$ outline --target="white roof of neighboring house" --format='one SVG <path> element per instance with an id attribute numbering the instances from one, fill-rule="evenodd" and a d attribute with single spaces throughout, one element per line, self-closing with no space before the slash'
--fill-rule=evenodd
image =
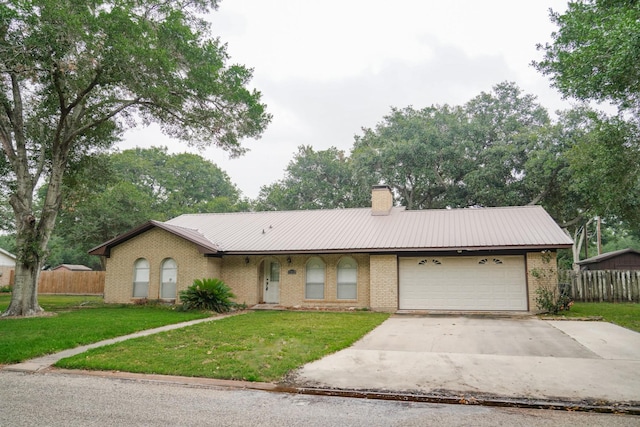
<path id="1" fill-rule="evenodd" d="M 52 269 L 54 270 L 63 269 L 71 271 L 91 271 L 93 270 L 89 267 L 84 265 L 68 264 L 61 264 L 56 267 Z"/>
<path id="2" fill-rule="evenodd" d="M 16 256 L 5 250 L 1 248 L 0 249 L 0 266 L 15 266 Z"/>
<path id="3" fill-rule="evenodd" d="M 518 207 L 414 210 L 394 207 L 388 215 L 372 215 L 370 208 L 319 210 L 250 212 L 214 214 L 190 214 L 182 215 L 164 223 L 150 222 L 126 234 L 109 241 L 91 251 L 95 255 L 108 255 L 110 248 L 140 233 L 153 226 L 157 226 L 196 243 L 203 253 L 251 254 L 256 253 L 400 252 L 471 250 L 546 249 L 571 247 L 572 241 L 541 206 L 537 206 Z"/>

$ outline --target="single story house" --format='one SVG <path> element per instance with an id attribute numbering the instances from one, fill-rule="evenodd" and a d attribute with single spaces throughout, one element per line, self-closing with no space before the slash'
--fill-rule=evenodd
<path id="1" fill-rule="evenodd" d="M 61 264 L 51 270 L 54 271 L 94 271 L 89 267 L 84 265 L 72 264 Z"/>
<path id="2" fill-rule="evenodd" d="M 579 266 L 581 270 L 640 270 L 640 251 L 631 248 L 627 248 L 602 254 L 576 262 Z"/>
<path id="3" fill-rule="evenodd" d="M 0 287 L 9 286 L 10 282 L 11 271 L 15 269 L 16 261 L 16 256 L 5 250 L 0 247 Z"/>
<path id="4" fill-rule="evenodd" d="M 150 221 L 93 249 L 89 253 L 104 257 L 106 262 L 105 301 L 111 303 L 125 303 L 144 298 L 174 301 L 182 290 L 191 285 L 195 278 L 221 278 L 237 296 L 236 301 L 250 306 L 262 303 L 291 307 L 360 308 L 394 312 L 399 310 L 498 311 L 536 311 L 535 299 L 537 286 L 557 286 L 556 249 L 571 247 L 572 242 L 541 206 L 423 210 L 415 211 L 393 206 L 393 195 L 388 186 L 375 186 L 372 191 L 372 208 L 296 211 L 278 211 L 182 215 L 166 222 Z"/>

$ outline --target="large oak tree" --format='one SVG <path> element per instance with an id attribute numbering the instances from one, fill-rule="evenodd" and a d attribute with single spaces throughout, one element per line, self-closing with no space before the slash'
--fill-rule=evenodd
<path id="1" fill-rule="evenodd" d="M 237 156 L 242 153 L 241 138 L 258 137 L 270 120 L 258 92 L 247 88 L 252 72 L 244 66 L 229 64 L 224 44 L 211 36 L 210 27 L 201 15 L 217 8 L 217 0 L 6 0 L 0 4 L 0 145 L 1 190 L 7 195 L 14 214 L 17 252 L 16 277 L 11 303 L 4 315 L 34 315 L 41 311 L 37 297 L 38 276 L 62 200 L 63 176 L 83 157 L 111 145 L 126 127 L 157 122 L 167 135 L 201 146 L 214 144 Z M 38 185 L 46 185 L 46 194 L 40 207 L 33 203 Z"/>

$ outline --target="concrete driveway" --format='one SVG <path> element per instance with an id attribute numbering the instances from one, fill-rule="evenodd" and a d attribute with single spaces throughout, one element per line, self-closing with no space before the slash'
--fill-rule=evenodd
<path id="1" fill-rule="evenodd" d="M 355 390 L 370 390 L 438 394 L 450 394 L 499 398 L 608 403 L 630 403 L 636 405 L 640 402 L 640 334 L 605 322 L 547 321 L 532 317 L 492 318 L 475 316 L 432 316 L 394 315 L 351 347 L 304 366 L 297 374 L 296 383 L 303 386 L 316 386 Z"/>

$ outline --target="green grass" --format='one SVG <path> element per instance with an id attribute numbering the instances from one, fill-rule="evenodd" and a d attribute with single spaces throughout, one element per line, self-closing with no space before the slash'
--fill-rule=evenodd
<path id="1" fill-rule="evenodd" d="M 255 381 L 272 381 L 280 379 L 290 371 L 319 358 L 347 347 L 388 318 L 388 314 L 367 312 L 292 312 L 267 311 L 248 313 L 173 331 L 128 341 L 97 349 L 58 362 L 57 367 L 84 369 L 108 370 Z"/>
<path id="2" fill-rule="evenodd" d="M 104 306 L 103 299 L 101 296 L 69 295 L 39 295 L 38 300 L 41 307 L 46 311 L 58 311 L 70 308 Z M 8 307 L 11 299 L 11 293 L 0 294 L 0 310 L 3 311 Z"/>
<path id="3" fill-rule="evenodd" d="M 209 314 L 194 312 L 179 312 L 164 307 L 108 305 L 102 303 L 101 297 L 69 296 L 39 296 L 39 303 L 45 310 L 55 313 L 52 317 L 14 318 L 0 319 L 0 364 L 15 363 L 39 356 L 151 328 L 204 317 Z M 0 310 L 6 309 L 11 296 L 0 295 Z"/>
<path id="4" fill-rule="evenodd" d="M 599 316 L 607 321 L 635 331 L 640 332 L 640 304 L 634 303 L 593 303 L 575 302 L 569 311 L 564 311 L 559 314 L 568 318 L 591 317 Z"/>

